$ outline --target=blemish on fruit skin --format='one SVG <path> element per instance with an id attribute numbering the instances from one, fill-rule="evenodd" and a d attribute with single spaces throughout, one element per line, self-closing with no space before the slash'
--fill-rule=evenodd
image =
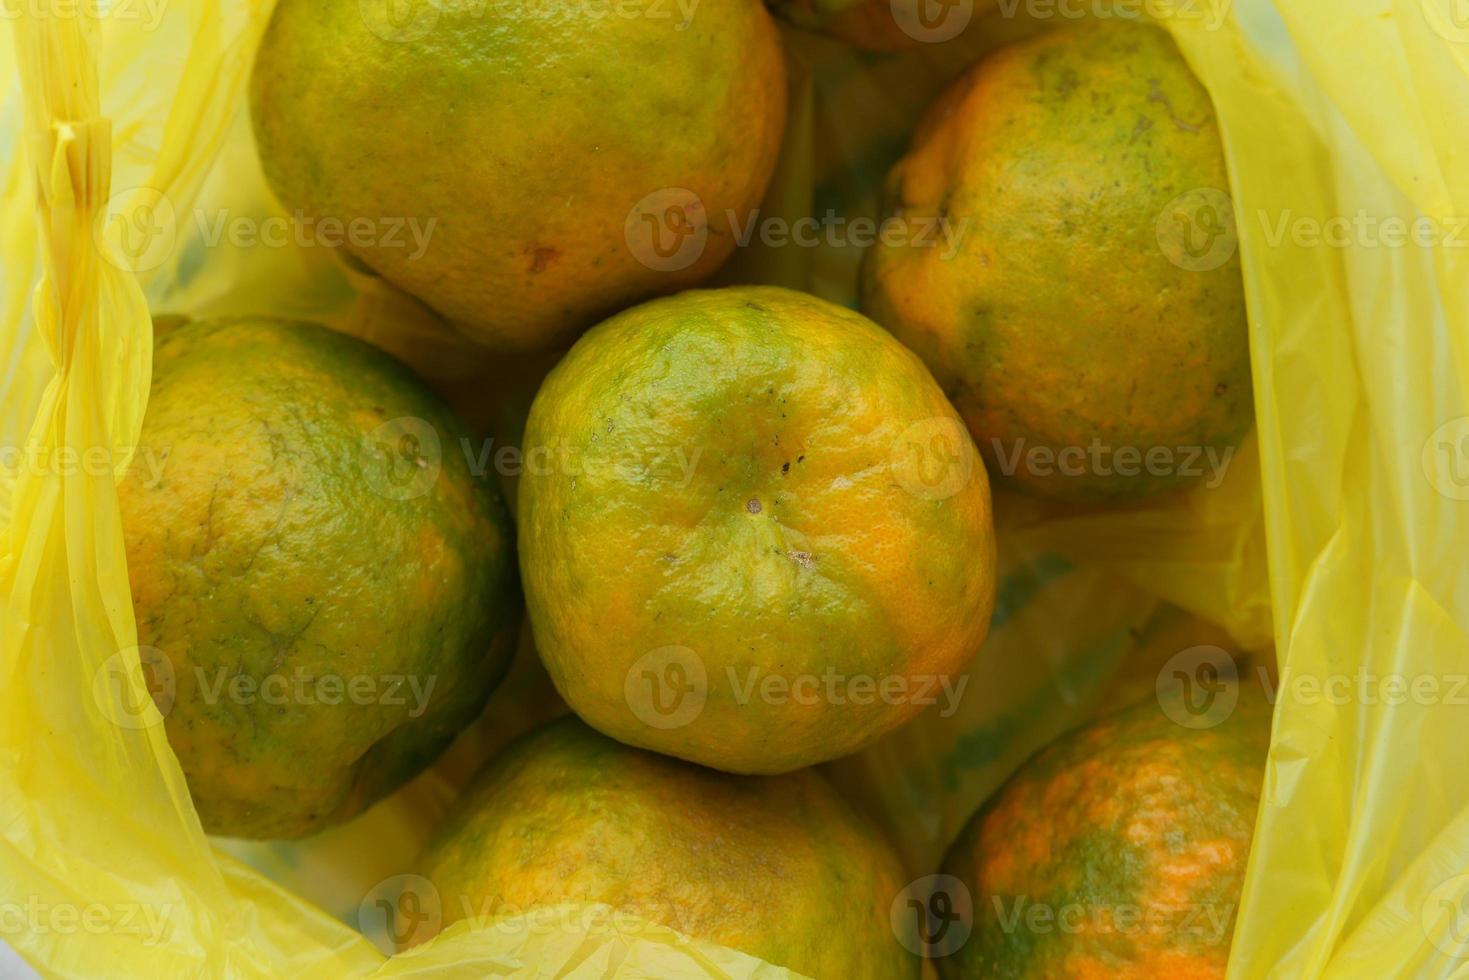
<path id="1" fill-rule="evenodd" d="M 809 552 L 799 551 L 787 552 L 787 557 L 794 561 L 801 566 L 809 568 L 814 564 L 814 558 Z"/>
<path id="2" fill-rule="evenodd" d="M 746 504 L 746 509 L 749 514 L 759 514 L 763 510 L 759 500 L 755 498 L 750 498 Z"/>
<path id="3" fill-rule="evenodd" d="M 527 252 L 531 255 L 531 264 L 529 270 L 530 274 L 538 274 L 544 271 L 552 261 L 559 257 L 559 250 L 548 246 L 532 246 L 527 248 Z"/>

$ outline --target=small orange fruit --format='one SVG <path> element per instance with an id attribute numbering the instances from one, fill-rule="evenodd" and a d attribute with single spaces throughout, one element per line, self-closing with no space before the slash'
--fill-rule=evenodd
<path id="1" fill-rule="evenodd" d="M 591 330 L 547 377 L 530 411 L 518 508 L 523 576 L 538 650 L 563 697 L 589 724 L 623 741 L 736 773 L 782 773 L 855 751 L 931 705 L 951 705 L 963 694 L 961 672 L 983 641 L 994 601 L 994 543 L 987 477 L 961 422 L 919 360 L 864 316 L 805 294 L 770 286 L 689 292 L 628 310 Z"/>
<path id="2" fill-rule="evenodd" d="M 921 961 L 901 945 L 890 927 L 890 907 L 902 888 L 902 870 L 892 846 L 842 800 L 824 778 L 810 769 L 781 776 L 738 778 L 618 744 L 569 717 L 524 736 L 485 768 L 450 815 L 425 856 L 422 872 L 439 894 L 445 925 L 464 919 L 483 920 L 568 903 L 598 903 L 746 953 L 813 978 L 917 980 Z"/>
<path id="3" fill-rule="evenodd" d="M 907 233 L 884 237 L 864 257 L 862 308 L 923 358 L 964 417 L 993 471 L 1025 491 L 1074 501 L 1128 499 L 1220 477 L 1253 419 L 1246 313 L 1223 152 L 1211 102 L 1167 34 L 1153 26 L 1113 19 L 1083 23 L 1002 49 L 979 63 L 933 105 L 887 182 L 889 222 Z"/>
<path id="4" fill-rule="evenodd" d="M 1027 980 L 1224 978 L 1259 799 L 1269 741 L 1270 707 L 1253 686 L 1238 685 L 1234 710 L 1190 713 L 1190 706 L 1176 695 L 1139 704 L 1060 739 L 1025 764 L 962 831 L 944 861 L 944 872 L 963 883 L 972 903 L 973 930 L 961 949 L 937 961 L 944 978 L 1023 978 Z M 1212 723 L 1195 729 L 1179 723 L 1195 717 Z"/>
<path id="5" fill-rule="evenodd" d="M 607 5 L 433 2 L 403 5 L 376 0 L 279 0 L 257 55 L 251 83 L 252 118 L 265 175 L 285 206 L 303 211 L 311 234 L 337 242 L 354 260 L 419 299 L 479 345 L 499 351 L 545 349 L 567 343 L 596 320 L 643 298 L 696 284 L 712 274 L 731 253 L 774 168 L 784 124 L 785 70 L 779 33 L 760 0 L 703 0 L 696 4 Z"/>

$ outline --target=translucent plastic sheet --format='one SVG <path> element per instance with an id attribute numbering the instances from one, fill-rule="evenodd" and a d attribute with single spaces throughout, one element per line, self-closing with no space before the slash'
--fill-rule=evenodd
<path id="1" fill-rule="evenodd" d="M 994 627 L 957 711 L 936 707 L 888 739 L 828 771 L 893 834 L 915 878 L 926 875 L 966 817 L 1024 756 L 1105 702 L 1111 677 L 1149 684 L 1160 659 L 1195 642 L 1276 654 L 1281 672 L 1272 759 L 1231 964 L 1233 976 L 1448 976 L 1469 973 L 1469 692 L 1459 686 L 1469 671 L 1469 257 L 1469 23 L 1451 0 L 1180 0 L 1143 6 L 1170 29 L 1214 99 L 1225 140 L 1251 322 L 1258 428 L 1218 488 L 1106 514 L 1063 511 L 1008 497 L 1000 501 L 1001 588 Z M 173 1 L 103 5 L 112 15 L 42 16 L 18 3 L 0 59 L 8 84 L 0 116 L 7 167 L 0 204 L 0 850 L 0 901 L 24 914 L 0 935 L 43 971 L 61 974 L 406 975 L 784 977 L 787 971 L 648 925 L 567 907 L 554 918 L 454 929 L 411 953 L 385 958 L 373 929 L 374 895 L 403 873 L 462 779 L 507 737 L 558 710 L 528 642 L 492 709 L 433 770 L 353 823 L 301 844 L 244 844 L 206 839 L 142 680 L 113 484 L 137 439 L 149 379 L 150 313 L 270 312 L 312 317 L 400 349 L 487 434 L 514 443 L 545 359 L 493 365 L 441 337 L 413 302 L 346 272 L 321 247 L 249 248 L 206 240 L 213 218 L 278 216 L 261 182 L 243 113 L 243 89 L 269 3 Z M 1067 21 L 1057 5 L 1004 3 L 957 40 L 880 57 L 791 31 L 792 121 L 766 215 L 874 215 L 876 190 L 922 106 L 986 47 Z M 780 282 L 851 303 L 858 249 L 777 249 L 755 245 L 738 253 L 719 280 Z M 1389 221 L 1430 228 L 1423 241 L 1389 242 Z M 1354 230 L 1329 241 L 1308 232 L 1344 217 Z M 403 344 L 403 319 L 425 321 L 413 344 Z M 1386 688 L 1395 676 L 1419 685 L 1401 699 Z"/>

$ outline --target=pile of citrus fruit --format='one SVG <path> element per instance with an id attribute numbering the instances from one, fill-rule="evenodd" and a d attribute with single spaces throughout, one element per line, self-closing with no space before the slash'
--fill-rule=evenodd
<path id="1" fill-rule="evenodd" d="M 555 360 L 527 412 L 518 485 L 503 488 L 467 448 L 475 434 L 425 381 L 373 345 L 315 324 L 249 316 L 160 324 L 143 443 L 168 453 L 162 473 L 130 472 L 120 506 L 145 667 L 206 831 L 232 837 L 298 838 L 347 821 L 421 771 L 480 713 L 508 667 L 524 611 L 545 670 L 572 713 L 503 749 L 464 792 L 418 868 L 442 894 L 446 919 L 597 902 L 815 978 L 919 977 L 924 953 L 949 977 L 1222 977 L 1268 742 L 1268 711 L 1248 698 L 1221 724 L 1190 728 L 1156 698 L 1105 716 L 1037 754 L 971 820 L 940 867 L 907 867 L 883 832 L 813 766 L 860 751 L 913 719 L 938 692 L 985 687 L 984 643 L 996 605 L 995 507 L 1021 494 L 1094 511 L 1195 489 L 1175 452 L 1228 453 L 1253 424 L 1248 340 L 1238 259 L 1194 264 L 1158 246 L 1181 196 L 1229 184 L 1210 100 L 1165 32 L 1132 19 L 1087 20 L 1000 49 L 959 76 L 919 123 L 883 189 L 884 229 L 942 228 L 940 239 L 886 233 L 866 251 L 855 310 L 801 291 L 731 278 L 702 289 L 736 249 L 775 173 L 786 123 L 788 30 L 813 30 L 879 52 L 910 43 L 911 3 L 706 1 L 690 6 L 434 3 L 396 20 L 357 0 L 279 0 L 255 61 L 250 108 L 263 171 L 284 208 L 345 225 L 413 219 L 432 231 L 421 250 L 349 234 L 342 261 L 415 298 L 448 333 L 492 358 Z M 925 875 L 941 882 L 923 901 L 965 899 L 966 940 L 934 945 L 899 924 L 899 897 Z M 1035 908 L 1085 911 L 1064 928 L 1035 928 Z M 1190 931 L 1179 918 L 1195 907 L 1214 914 Z"/>

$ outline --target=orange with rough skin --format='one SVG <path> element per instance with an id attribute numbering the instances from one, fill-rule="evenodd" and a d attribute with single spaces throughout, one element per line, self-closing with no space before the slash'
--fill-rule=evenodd
<path id="1" fill-rule="evenodd" d="M 371 346 L 314 324 L 253 317 L 200 320 L 160 331 L 140 447 L 117 491 L 138 636 L 152 688 L 205 830 L 230 837 L 297 838 L 345 821 L 419 772 L 472 720 L 509 664 L 520 619 L 510 518 L 492 481 L 472 473 L 459 446 L 470 435 L 444 404 L 402 366 Z"/>
<path id="2" fill-rule="evenodd" d="M 1251 424 L 1253 414 L 1247 322 L 1224 157 L 1212 104 L 1168 35 L 1151 25 L 1111 18 L 1087 22 L 1001 49 L 979 63 L 932 106 L 887 182 L 889 219 L 909 233 L 879 240 L 863 259 L 862 308 L 924 359 L 967 422 L 990 467 L 1013 485 L 1039 495 L 1081 501 L 1134 499 L 1219 476 Z"/>
<path id="3" fill-rule="evenodd" d="M 965 827 L 945 858 L 943 871 L 963 882 L 972 903 L 974 929 L 962 947 L 937 962 L 944 978 L 1022 978 L 1026 980 L 1152 980 L 1159 977 L 1223 980 L 1259 800 L 1269 742 L 1270 706 L 1255 687 L 1240 684 L 1232 712 L 1193 715 L 1178 696 L 1144 702 L 1063 737 L 1028 761 Z M 1178 718 L 1216 721 L 1206 727 L 1183 727 Z"/>
<path id="4" fill-rule="evenodd" d="M 890 926 L 889 908 L 904 886 L 902 869 L 892 847 L 813 770 L 772 777 L 737 778 L 622 745 L 569 718 L 548 725 L 511 745 L 476 778 L 429 848 L 421 870 L 437 891 L 446 925 L 465 918 L 482 920 L 570 903 L 601 903 L 697 938 L 718 943 L 814 978 L 917 980 L 921 961 L 900 944 Z"/>
<path id="5" fill-rule="evenodd" d="M 775 166 L 785 115 L 785 70 L 779 33 L 760 0 L 703 0 L 696 4 L 612 5 L 602 13 L 578 3 L 366 3 L 359 0 L 280 0 L 260 45 L 251 82 L 252 119 L 265 175 L 287 209 L 302 209 L 313 233 L 330 234 L 355 261 L 422 301 L 475 343 L 496 351 L 530 351 L 565 344 L 597 319 L 647 297 L 697 284 L 729 257 Z"/>
<path id="6" fill-rule="evenodd" d="M 629 310 L 591 330 L 547 377 L 532 407 L 525 436 L 526 468 L 519 489 L 520 560 L 538 650 L 567 704 L 596 728 L 626 742 L 735 773 L 786 772 L 855 751 L 932 705 L 963 694 L 952 687 L 986 635 L 994 594 L 994 541 L 987 478 L 961 422 L 919 360 L 864 316 L 814 297 L 773 286 L 682 293 Z"/>

